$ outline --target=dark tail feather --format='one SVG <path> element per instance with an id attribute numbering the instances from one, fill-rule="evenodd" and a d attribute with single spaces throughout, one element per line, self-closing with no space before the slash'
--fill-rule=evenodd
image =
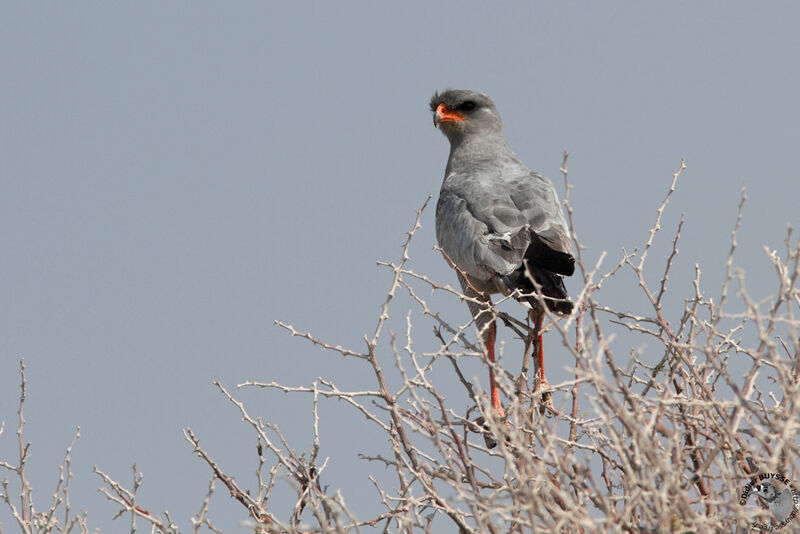
<path id="1" fill-rule="evenodd" d="M 570 314 L 573 309 L 573 303 L 567 299 L 568 295 L 562 277 L 548 270 L 540 268 L 536 266 L 530 266 L 530 271 L 536 281 L 541 287 L 545 302 L 547 306 L 551 311 L 564 314 Z M 550 297 L 557 300 L 552 300 L 545 297 Z"/>
<path id="2" fill-rule="evenodd" d="M 516 288 L 521 290 L 524 293 L 535 293 L 535 287 L 530 278 L 531 274 L 538 285 L 541 286 L 541 290 L 546 306 L 552 311 L 558 313 L 567 315 L 571 313 L 575 304 L 568 300 L 568 295 L 561 276 L 551 271 L 525 262 L 529 268 L 527 272 L 524 268 L 517 271 Z M 540 308 L 539 301 L 536 297 L 524 297 L 522 298 L 535 308 Z"/>
<path id="3" fill-rule="evenodd" d="M 525 253 L 525 260 L 531 264 L 564 276 L 570 276 L 574 273 L 575 267 L 575 258 L 570 254 L 553 249 L 539 236 L 534 232 L 530 232 L 531 241 Z"/>

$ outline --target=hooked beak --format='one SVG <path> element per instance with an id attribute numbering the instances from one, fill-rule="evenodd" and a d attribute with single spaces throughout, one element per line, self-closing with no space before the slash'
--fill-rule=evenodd
<path id="1" fill-rule="evenodd" d="M 438 105 L 434 113 L 433 118 L 434 127 L 438 127 L 441 123 L 462 121 L 467 120 L 457 112 L 449 109 L 443 103 Z"/>

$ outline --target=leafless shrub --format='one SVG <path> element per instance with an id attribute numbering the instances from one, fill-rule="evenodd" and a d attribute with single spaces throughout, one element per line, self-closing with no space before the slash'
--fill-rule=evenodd
<path id="1" fill-rule="evenodd" d="M 24 405 L 27 387 L 24 362 L 20 362 L 20 394 L 18 408 L 18 424 L 17 428 L 18 454 L 15 466 L 6 461 L 0 461 L 0 469 L 13 473 L 18 484 L 16 500 L 11 493 L 12 484 L 7 477 L 3 479 L 0 500 L 7 506 L 18 526 L 20 531 L 26 534 L 57 532 L 78 532 L 82 534 L 89 532 L 86 513 L 74 514 L 69 497 L 70 482 L 72 478 L 71 465 L 71 451 L 80 435 L 80 428 L 76 429 L 76 434 L 66 449 L 65 457 L 59 469 L 59 475 L 49 508 L 43 511 L 34 507 L 33 490 L 26 474 L 30 445 L 24 438 L 24 432 L 26 421 L 24 415 Z M 0 435 L 4 434 L 4 425 L 0 425 Z M 4 532 L 2 525 L 0 525 L 0 534 Z"/>
<path id="2" fill-rule="evenodd" d="M 361 348 L 345 348 L 278 321 L 289 333 L 369 368 L 374 381 L 359 390 L 341 390 L 328 378 L 298 388 L 275 382 L 248 382 L 237 385 L 312 396 L 314 438 L 309 451 L 300 452 L 288 442 L 278 427 L 254 415 L 223 384 L 215 384 L 258 438 L 256 486 L 245 490 L 216 463 L 190 428 L 184 432 L 195 453 L 210 467 L 212 480 L 199 513 L 193 519 L 193 531 L 221 532 L 206 516 L 216 480 L 242 505 L 255 532 L 352 532 L 375 526 L 385 532 L 676 532 L 745 531 L 782 526 L 753 498 L 739 503 L 744 486 L 759 473 L 776 472 L 798 481 L 798 388 L 800 246 L 787 233 L 785 256 L 765 251 L 775 271 L 776 293 L 759 302 L 747 293 L 743 272 L 733 266 L 745 194 L 740 205 L 720 294 L 712 299 L 702 287 L 699 267 L 695 267 L 693 288 L 680 313 L 670 317 L 664 303 L 683 224 L 682 218 L 663 264 L 651 267 L 653 244 L 661 228 L 662 217 L 684 166 L 681 162 L 641 250 L 623 254 L 614 266 L 603 268 L 604 255 L 588 266 L 577 238 L 578 263 L 583 283 L 573 316 L 561 319 L 548 315 L 550 347 L 558 339 L 574 365 L 574 378 L 532 394 L 527 374 L 527 354 L 518 376 L 495 367 L 508 403 L 506 421 L 495 420 L 486 393 L 462 371 L 463 362 L 477 358 L 490 365 L 476 341 L 471 343 L 473 324 L 453 325 L 422 297 L 432 293 L 464 301 L 461 292 L 410 269 L 410 245 L 420 222 L 421 208 L 398 262 L 380 263 L 394 274 L 374 330 Z M 386 435 L 388 448 L 364 453 L 363 459 L 388 468 L 395 480 L 371 478 L 382 511 L 369 518 L 355 518 L 332 479 L 321 485 L 327 462 L 320 457 L 318 402 L 339 399 Z M 87 532 L 85 516 L 69 515 L 69 446 L 51 509 L 44 513 L 35 512 L 25 477 L 26 447 L 21 436 L 24 420 L 20 403 L 20 455 L 18 464 L 0 463 L 1 467 L 17 475 L 22 487 L 18 504 L 10 498 L 7 480 L 1 497 L 25 532 Z M 157 517 L 135 503 L 140 479 L 135 468 L 131 491 L 98 469 L 106 496 L 130 516 L 132 533 L 139 518 L 157 532 L 179 532 L 169 516 Z M 624 271 L 632 273 L 647 304 L 645 309 L 625 312 L 596 297 L 606 280 Z M 386 328 L 394 298 L 405 292 L 415 306 L 406 316 L 405 344 Z M 433 377 L 443 366 L 452 372 L 472 407 L 465 411 L 444 396 Z M 291 510 L 273 510 L 270 501 L 278 476 L 292 481 L 297 502 Z M 420 325 L 433 323 L 437 349 L 420 352 L 412 340 Z M 495 309 L 499 318 L 525 338 L 531 326 Z M 546 392 L 569 400 L 566 411 L 541 402 Z M 562 171 L 567 188 L 566 209 L 574 235 L 565 155 Z M 652 348 L 645 353 L 635 350 L 646 340 Z M 660 273 L 655 284 L 648 282 L 650 272 Z"/>

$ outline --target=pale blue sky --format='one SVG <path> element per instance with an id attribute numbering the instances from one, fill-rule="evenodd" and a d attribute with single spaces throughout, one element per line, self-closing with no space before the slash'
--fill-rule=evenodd
<path id="1" fill-rule="evenodd" d="M 665 231 L 673 231 L 682 210 L 688 218 L 672 284 L 676 306 L 689 294 L 693 264 L 700 263 L 708 288 L 717 292 L 741 185 L 746 182 L 749 196 L 737 263 L 750 273 L 751 292 L 764 297 L 774 288 L 760 247 L 780 248 L 787 224 L 799 225 L 797 165 L 800 79 L 800 8 L 795 2 L 672 2 L 663 4 L 618 2 L 404 3 L 393 7 L 380 3 L 6 2 L 0 8 L 0 413 L 7 427 L 0 439 L 0 458 L 13 458 L 19 357 L 28 365 L 27 436 L 33 443 L 29 470 L 41 507 L 48 501 L 65 447 L 79 424 L 83 435 L 74 452 L 73 507 L 88 509 L 90 525 L 118 532 L 90 467 L 95 464 L 127 483 L 132 462 L 145 474 L 140 503 L 152 511 L 168 509 L 185 529 L 201 501 L 210 474 L 180 435 L 190 425 L 223 465 L 250 485 L 255 464 L 255 439 L 210 382 L 217 379 L 230 386 L 249 379 L 305 384 L 326 375 L 345 386 L 371 383 L 363 369 L 288 337 L 272 323 L 280 318 L 331 342 L 360 347 L 362 334 L 371 332 L 390 277 L 374 260 L 396 258 L 416 210 L 429 194 L 437 194 L 447 155 L 447 141 L 433 128 L 427 102 L 434 91 L 454 86 L 491 94 L 505 121 L 507 139 L 530 168 L 550 176 L 563 195 L 559 169 L 563 150 L 569 150 L 576 223 L 589 260 L 641 244 L 671 177 L 685 155 L 688 166 L 664 221 Z M 324 483 L 339 486 L 357 510 L 372 511 L 377 503 L 357 453 L 383 451 L 386 443 L 359 418 L 326 404 L 322 454 L 333 456 Z M 272 392 L 242 392 L 253 411 L 282 425 L 301 448 L 308 448 L 309 403 Z M 455 285 L 455 276 L 434 250 L 433 208 L 427 209 L 413 249 L 414 269 Z M 219 488 L 212 511 L 218 525 L 234 533 L 245 514 Z M 634 309 L 641 301 L 623 276 L 602 294 L 615 306 Z M 467 308 L 452 302 L 443 312 L 456 320 L 467 320 Z M 0 506 L 0 522 L 13 532 L 8 514 Z M 560 377 L 556 361 L 550 381 Z"/>

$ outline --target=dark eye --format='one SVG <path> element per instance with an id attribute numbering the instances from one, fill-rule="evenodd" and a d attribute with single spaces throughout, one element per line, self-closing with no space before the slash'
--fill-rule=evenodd
<path id="1" fill-rule="evenodd" d="M 466 101 L 458 106 L 458 109 L 464 111 L 468 111 L 466 112 L 473 111 L 476 107 L 476 106 L 475 102 L 471 101 Z"/>

